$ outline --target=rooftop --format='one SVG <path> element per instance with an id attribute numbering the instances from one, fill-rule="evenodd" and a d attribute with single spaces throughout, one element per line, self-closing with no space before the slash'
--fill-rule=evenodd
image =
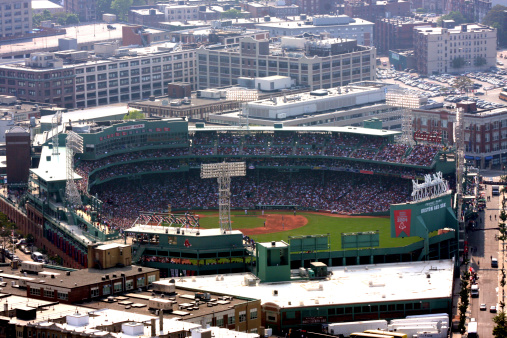
<path id="1" fill-rule="evenodd" d="M 344 19 L 337 23 L 332 23 L 326 24 L 325 21 L 316 25 L 315 21 L 310 25 L 305 24 L 306 20 L 280 21 L 282 20 L 273 22 L 271 21 L 259 22 L 254 25 L 265 28 L 301 29 L 318 27 L 326 30 L 326 27 L 344 26 L 375 25 L 371 22 L 363 19 L 355 18 L 346 23 Z M 314 18 L 317 22 L 319 18 Z M 324 17 L 320 19 L 325 19 Z"/>
<path id="2" fill-rule="evenodd" d="M 117 267 L 106 269 L 84 269 L 73 271 L 68 275 L 63 271 L 52 270 L 51 274 L 55 274 L 55 279 L 48 276 L 46 278 L 35 275 L 30 276 L 35 279 L 27 283 L 41 284 L 71 289 L 89 285 L 101 281 L 103 276 L 107 275 L 114 280 L 113 274 L 118 276 L 115 278 L 120 278 L 121 274 L 125 274 L 126 277 L 134 276 L 143 273 L 155 272 L 159 269 L 135 266 L 127 266 L 123 267 Z M 140 272 L 139 269 L 143 269 Z"/>
<path id="3" fill-rule="evenodd" d="M 41 156 L 38 168 L 33 168 L 29 171 L 35 174 L 42 179 L 47 182 L 65 181 L 67 179 L 66 172 L 66 147 L 58 147 L 58 155 L 53 155 L 53 150 L 48 147 L 43 147 L 42 149 Z M 83 178 L 75 173 L 73 178 L 79 180 Z"/>
<path id="4" fill-rule="evenodd" d="M 230 294 L 253 298 L 260 298 L 262 303 L 273 303 L 282 308 L 286 308 L 327 304 L 336 304 L 340 305 L 375 302 L 390 302 L 397 301 L 448 298 L 452 296 L 454 262 L 450 260 L 435 261 L 382 264 L 341 267 L 328 267 L 332 274 L 328 280 L 314 281 L 298 281 L 282 283 L 261 283 L 254 286 L 247 286 L 243 284 L 246 277 L 256 278 L 250 273 L 224 275 L 224 280 L 217 281 L 215 276 L 184 277 L 176 281 L 176 287 L 190 287 L 211 292 L 220 292 L 225 289 Z M 276 296 L 274 290 L 278 291 Z M 297 273 L 296 269 L 293 274 Z"/>
<path id="5" fill-rule="evenodd" d="M 490 32 L 494 30 L 494 29 L 485 25 L 479 24 L 462 24 L 467 27 L 467 31 L 463 33 L 462 25 L 458 25 L 453 28 L 431 27 L 429 23 L 429 26 L 415 27 L 414 29 L 421 33 L 425 35 L 440 35 L 445 29 L 451 34 L 467 33 L 474 32 Z"/>

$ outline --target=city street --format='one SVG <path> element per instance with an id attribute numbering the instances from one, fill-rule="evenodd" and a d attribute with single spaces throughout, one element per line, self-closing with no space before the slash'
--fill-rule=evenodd
<path id="1" fill-rule="evenodd" d="M 478 329 L 479 337 L 491 337 L 494 324 L 492 319 L 496 314 L 490 312 L 490 306 L 497 306 L 502 295 L 498 293 L 499 285 L 499 272 L 501 268 L 502 261 L 499 250 L 500 245 L 496 238 L 498 234 L 498 226 L 500 207 L 500 200 L 499 196 L 491 196 L 491 185 L 484 185 L 488 196 L 492 199 L 487 202 L 487 207 L 485 211 L 480 213 L 480 220 L 476 231 L 468 231 L 468 238 L 470 265 L 478 274 L 479 298 L 471 298 L 471 306 L 469 312 L 469 318 L 475 318 L 478 322 Z M 499 264 L 499 268 L 491 268 L 491 257 L 498 259 Z M 486 304 L 486 311 L 480 311 L 480 304 Z M 495 221 L 495 214 L 497 217 Z"/>

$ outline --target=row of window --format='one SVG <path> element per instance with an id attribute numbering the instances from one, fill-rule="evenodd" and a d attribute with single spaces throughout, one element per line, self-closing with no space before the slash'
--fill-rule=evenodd
<path id="1" fill-rule="evenodd" d="M 90 66 L 91 67 L 80 68 L 76 69 L 76 74 L 81 74 L 87 72 L 87 73 L 106 70 L 107 69 L 113 69 L 122 68 L 133 67 L 141 65 L 154 64 L 162 62 L 167 62 L 175 60 L 180 60 L 194 57 L 193 56 L 193 51 L 188 53 L 171 55 L 160 57 L 155 57 L 150 59 L 146 59 L 127 61 L 116 63 L 112 63 L 108 65 Z"/>

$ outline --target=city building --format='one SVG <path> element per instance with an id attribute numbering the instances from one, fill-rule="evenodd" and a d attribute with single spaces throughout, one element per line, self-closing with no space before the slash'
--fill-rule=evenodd
<path id="1" fill-rule="evenodd" d="M 240 45 L 236 48 L 209 49 L 202 46 L 196 50 L 199 76 L 198 81 L 198 88 L 205 88 L 234 85 L 238 83 L 238 77 L 263 77 L 276 75 L 289 76 L 294 80 L 296 86 L 307 86 L 311 89 L 328 88 L 342 86 L 352 82 L 375 80 L 375 48 L 359 46 L 355 40 L 340 40 L 336 39 L 318 40 L 311 40 L 303 38 L 282 38 L 281 44 L 272 45 L 266 40 L 258 40 L 248 37 L 240 40 Z"/>
<path id="2" fill-rule="evenodd" d="M 9 183 L 14 184 L 18 184 L 25 186 L 28 180 L 28 177 L 30 165 L 30 155 L 31 143 L 29 130 L 19 126 L 11 127 L 5 134 L 5 136 L 7 159 L 7 175 Z"/>
<path id="3" fill-rule="evenodd" d="M 0 10 L 2 19 L 0 23 L 0 37 L 6 37 L 29 34 L 32 30 L 32 10 L 31 1 L 27 0 L 22 1 L 6 0 L 0 0 Z"/>
<path id="4" fill-rule="evenodd" d="M 327 34 L 328 38 L 349 39 L 357 40 L 357 44 L 363 46 L 372 46 L 374 23 L 358 18 L 354 19 L 345 15 L 331 16 L 326 15 L 317 17 L 309 17 L 302 15 L 299 20 L 281 21 L 271 22 L 269 17 L 264 19 L 270 21 L 261 22 L 254 25 L 259 29 L 263 29 L 268 31 L 272 37 L 293 36 L 298 36 L 304 34 L 309 34 L 318 35 L 322 33 Z"/>
<path id="5" fill-rule="evenodd" d="M 35 1 L 31 1 L 32 9 L 33 14 L 40 14 L 44 12 L 46 10 L 50 12 L 53 15 L 57 13 L 64 13 L 65 11 L 64 7 L 51 1 L 47 0 L 33 0 Z"/>
<path id="6" fill-rule="evenodd" d="M 269 6 L 269 15 L 275 17 L 283 18 L 292 16 L 296 16 L 300 14 L 300 10 L 299 6 L 295 5 L 291 5 L 289 6 Z"/>
<path id="7" fill-rule="evenodd" d="M 264 17 L 268 15 L 270 15 L 269 12 L 269 6 L 266 5 L 261 3 L 255 2 L 247 2 L 242 4 L 242 6 L 246 11 L 250 12 L 250 14 L 252 18 L 257 18 Z"/>
<path id="8" fill-rule="evenodd" d="M 261 40 L 269 38 L 269 32 L 261 29 L 250 29 L 239 27 L 229 26 L 223 27 L 218 23 L 213 25 L 215 26 L 199 27 L 182 30 L 173 31 L 168 33 L 169 40 L 175 42 L 181 42 L 189 46 L 206 45 L 229 45 L 238 44 L 241 39 L 245 37 L 251 37 L 255 39 Z"/>
<path id="9" fill-rule="evenodd" d="M 482 71 L 496 65 L 497 30 L 480 24 L 463 24 L 451 29 L 446 28 L 414 27 L 414 54 L 416 61 L 417 70 L 422 75 L 428 76 L 433 74 L 446 73 L 459 73 L 475 71 Z"/>
<path id="10" fill-rule="evenodd" d="M 424 21 L 418 21 L 408 18 L 407 20 L 391 19 L 382 18 L 375 22 L 373 38 L 374 36 L 374 46 L 376 47 L 379 54 L 386 54 L 392 50 L 402 50 L 413 49 L 414 27 L 423 26 L 432 26 L 432 24 Z"/>
<path id="11" fill-rule="evenodd" d="M 148 9 L 140 9 L 130 10 L 128 17 L 128 22 L 132 24 L 137 25 L 152 27 L 159 27 L 159 23 L 165 21 L 165 14 L 153 8 Z"/>
<path id="12" fill-rule="evenodd" d="M 97 19 L 97 0 L 64 0 L 65 11 L 68 13 L 72 13 L 77 14 L 81 22 L 85 22 L 92 21 Z"/>
<path id="13" fill-rule="evenodd" d="M 473 110 L 468 110 L 465 103 L 465 112 L 464 116 L 465 122 L 464 134 L 465 142 L 465 158 L 474 165 L 480 168 L 491 168 L 492 166 L 507 165 L 507 109 L 503 108 L 479 112 Z M 454 110 L 414 110 L 414 130 L 423 132 L 427 134 L 439 133 L 446 144 L 454 144 L 454 131 L 456 118 Z"/>
<path id="14" fill-rule="evenodd" d="M 262 304 L 263 322 L 266 328 L 272 328 L 274 333 L 280 334 L 291 329 L 305 329 L 309 331 L 320 332 L 323 323 L 401 318 L 410 315 L 437 313 L 449 313 L 452 309 L 454 263 L 450 260 L 381 264 L 341 267 L 327 267 L 327 271 L 332 273 L 328 277 L 315 280 L 304 278 L 299 271 L 286 270 L 283 250 L 288 248 L 284 242 L 258 243 L 258 251 L 262 244 L 272 248 L 279 256 L 271 255 L 272 259 L 281 263 L 266 266 L 272 277 L 285 275 L 285 279 L 266 283 L 256 283 L 254 287 L 244 281 L 251 279 L 256 280 L 256 276 L 245 274 L 224 275 L 224 280 L 217 280 L 212 276 L 185 277 L 183 282 L 176 281 L 176 286 L 191 284 L 193 288 L 211 292 L 224 290 L 233 295 L 261 298 Z M 291 275 L 299 276 L 302 280 L 290 281 Z"/>
<path id="15" fill-rule="evenodd" d="M 114 44 L 96 45 L 95 52 L 96 57 L 89 57 L 88 52 L 35 53 L 23 63 L 0 66 L 0 94 L 16 95 L 20 100 L 36 102 L 52 103 L 61 107 L 72 108 L 81 108 L 147 98 L 152 95 L 160 95 L 166 91 L 168 82 L 187 82 L 195 86 L 195 51 L 173 51 L 174 44 L 134 49 L 120 49 Z"/>
<path id="16" fill-rule="evenodd" d="M 268 126 L 283 123 L 283 127 L 300 127 L 315 126 L 342 127 L 346 126 L 363 127 L 364 121 L 372 118 L 376 118 L 382 121 L 382 128 L 392 130 L 401 130 L 402 113 L 400 109 L 385 104 L 385 92 L 387 88 L 393 86 L 377 82 L 361 82 L 350 84 L 344 87 L 334 88 L 328 90 L 308 91 L 291 95 L 286 94 L 245 103 L 241 111 L 210 114 L 208 118 L 209 122 L 214 123 L 238 126 L 241 122 L 245 123 L 246 115 L 251 125 Z"/>
<path id="17" fill-rule="evenodd" d="M 163 4 L 159 4 L 159 10 L 164 13 L 165 17 L 165 21 L 180 21 L 199 20 L 199 6 L 195 5 L 177 5 Z"/>
<path id="18" fill-rule="evenodd" d="M 481 22 L 485 15 L 491 10 L 492 6 L 492 0 L 450 0 L 446 2 L 446 11 L 450 12 L 454 11 L 459 12 L 466 18 L 474 21 L 475 22 Z"/>
<path id="19" fill-rule="evenodd" d="M 322 15 L 335 14 L 335 0 L 298 0 L 294 3 L 300 7 L 300 13 L 304 13 L 311 16 L 316 15 Z"/>
<path id="20" fill-rule="evenodd" d="M 411 12 L 410 1 L 375 1 L 369 0 L 367 1 L 349 1 L 344 4 L 344 14 L 354 18 L 360 18 L 374 22 L 378 19 L 384 18 L 401 17 L 405 17 L 410 16 Z"/>

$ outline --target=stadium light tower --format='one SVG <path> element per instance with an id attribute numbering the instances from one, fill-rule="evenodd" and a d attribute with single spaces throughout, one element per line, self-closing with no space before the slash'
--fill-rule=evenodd
<path id="1" fill-rule="evenodd" d="M 221 162 L 223 163 L 202 164 L 201 169 L 201 179 L 210 178 L 217 178 L 219 189 L 219 222 L 221 233 L 232 230 L 230 216 L 230 187 L 231 177 L 236 176 L 246 176 L 246 166 L 245 162 Z"/>
<path id="2" fill-rule="evenodd" d="M 454 132 L 454 140 L 456 148 L 456 180 L 457 214 L 458 223 L 461 224 L 462 218 L 463 188 L 463 172 L 465 163 L 465 159 L 464 155 L 465 151 L 464 128 L 464 112 L 462 108 L 458 108 L 456 111 L 456 120 Z"/>
<path id="3" fill-rule="evenodd" d="M 62 118 L 62 114 L 61 111 L 59 111 L 53 115 L 51 119 L 52 137 L 51 141 L 53 149 L 52 151 L 52 155 L 59 155 L 58 148 L 59 144 L 58 139 L 58 126 L 61 122 Z"/>
<path id="4" fill-rule="evenodd" d="M 72 131 L 67 132 L 66 147 L 66 199 L 70 206 L 78 206 L 82 203 L 80 194 L 77 188 L 76 184 L 74 180 L 74 153 L 83 153 L 83 138 L 79 135 Z"/>
<path id="5" fill-rule="evenodd" d="M 412 146 L 416 143 L 413 138 L 413 128 L 412 109 L 419 108 L 420 106 L 420 100 L 418 96 L 410 93 L 405 90 L 397 89 L 386 89 L 386 104 L 395 107 L 402 107 L 402 136 L 399 142 L 408 146 Z"/>

